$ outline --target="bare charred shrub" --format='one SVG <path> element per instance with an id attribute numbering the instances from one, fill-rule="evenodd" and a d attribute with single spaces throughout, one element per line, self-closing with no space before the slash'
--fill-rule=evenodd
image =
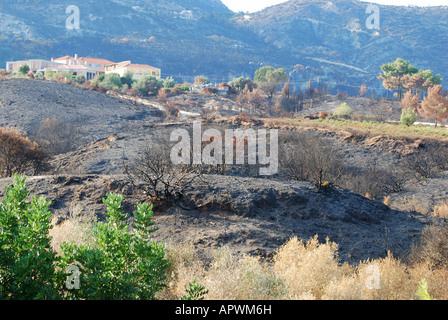
<path id="1" fill-rule="evenodd" d="M 356 167 L 350 167 L 344 162 L 342 154 L 330 141 L 315 135 L 307 133 L 285 133 L 282 136 L 279 144 L 282 152 L 280 154 L 280 166 L 282 175 L 288 179 L 313 182 L 320 191 L 327 186 L 335 185 L 347 189 L 364 196 L 368 194 L 370 199 L 382 199 L 385 194 L 395 193 L 402 191 L 410 176 L 409 171 L 401 164 L 397 162 L 387 168 L 381 168 L 373 161 L 369 166 L 360 168 Z"/>
<path id="2" fill-rule="evenodd" d="M 379 168 L 376 163 L 371 163 L 368 167 L 356 169 L 352 168 L 344 174 L 341 180 L 340 186 L 347 189 L 364 196 L 369 194 L 369 198 L 378 200 L 382 198 L 385 194 L 401 192 L 409 179 L 409 175 L 405 169 L 401 168 L 398 164 L 386 169 Z"/>
<path id="3" fill-rule="evenodd" d="M 205 123 L 210 123 L 220 117 L 220 113 L 211 108 L 202 107 L 200 110 L 201 117 Z"/>
<path id="4" fill-rule="evenodd" d="M 414 172 L 416 179 L 419 180 L 428 178 L 432 178 L 436 174 L 442 170 L 447 169 L 448 165 L 448 156 L 446 150 L 446 148 L 440 145 L 429 145 L 429 144 L 419 149 L 417 152 L 416 152 L 405 157 L 405 161 L 409 169 Z"/>
<path id="5" fill-rule="evenodd" d="M 162 139 L 154 139 L 151 144 L 143 148 L 140 155 L 133 160 L 129 165 L 125 165 L 125 172 L 132 183 L 139 181 L 144 183 L 144 190 L 149 197 L 153 200 L 158 199 L 178 206 L 184 209 L 191 209 L 190 205 L 185 197 L 185 191 L 192 187 L 193 182 L 200 178 L 201 174 L 201 168 L 195 165 L 185 164 L 176 165 L 172 163 L 170 156 L 171 149 L 169 142 Z"/>
<path id="6" fill-rule="evenodd" d="M 15 173 L 20 174 L 25 173 L 35 175 L 44 170 L 47 164 L 48 156 L 46 152 L 35 142 L 32 141 L 28 138 L 26 133 L 21 133 L 16 129 L 12 127 L 4 127 L 0 129 L 0 177 L 10 177 Z"/>
<path id="7" fill-rule="evenodd" d="M 409 256 L 410 263 L 429 263 L 432 267 L 439 268 L 441 267 L 448 268 L 448 224 L 445 222 L 441 224 L 434 224 L 427 227 L 422 232 L 419 243 L 413 247 Z"/>
<path id="8" fill-rule="evenodd" d="M 169 100 L 167 100 L 167 101 L 165 104 L 165 113 L 167 118 L 176 118 L 180 116 L 180 109 L 173 101 Z"/>
<path id="9" fill-rule="evenodd" d="M 324 185 L 339 184 L 339 180 L 346 171 L 346 167 L 342 161 L 340 152 L 333 147 L 330 142 L 326 140 L 313 135 L 300 133 L 291 133 L 283 136 L 283 141 L 280 141 L 280 148 L 282 148 L 280 159 L 280 165 L 282 174 L 288 178 L 295 180 L 312 182 L 320 190 Z"/>
<path id="10" fill-rule="evenodd" d="M 166 103 L 168 101 L 168 97 L 167 92 L 165 88 L 162 88 L 158 91 L 157 100 L 162 103 Z"/>
<path id="11" fill-rule="evenodd" d="M 65 153 L 74 150 L 77 146 L 79 135 L 76 125 L 72 125 L 67 123 L 60 119 L 54 118 L 48 118 L 43 120 L 42 120 L 37 131 L 36 135 L 41 144 L 44 146 L 48 153 L 53 155 Z"/>

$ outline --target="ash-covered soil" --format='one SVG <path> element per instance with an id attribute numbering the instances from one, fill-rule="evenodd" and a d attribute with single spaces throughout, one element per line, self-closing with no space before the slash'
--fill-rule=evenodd
<path id="1" fill-rule="evenodd" d="M 19 79 L 10 79 L 0 82 L 0 126 L 14 126 L 22 132 L 26 131 L 30 137 L 34 138 L 42 120 L 56 118 L 67 124 L 75 126 L 79 133 L 80 144 L 94 141 L 115 133 L 126 131 L 133 126 L 160 120 L 154 116 L 157 110 L 142 106 L 134 105 L 130 102 L 122 101 L 109 97 L 104 94 L 76 87 L 72 85 L 41 80 Z"/>
<path id="2" fill-rule="evenodd" d="M 282 245 L 294 236 L 307 240 L 317 234 L 323 242 L 327 237 L 340 245 L 339 257 L 344 261 L 355 263 L 366 259 L 386 256 L 388 249 L 396 256 L 405 256 L 413 243 L 417 242 L 422 229 L 433 221 L 429 217 L 413 212 L 401 212 L 348 191 L 337 188 L 327 192 L 318 193 L 311 184 L 303 182 L 289 182 L 250 178 L 211 175 L 194 184 L 192 189 L 187 192 L 187 196 L 198 206 L 198 210 L 184 210 L 177 207 L 155 207 L 154 220 L 160 230 L 153 234 L 155 240 L 173 243 L 193 243 L 199 253 L 206 258 L 210 248 L 228 245 L 238 253 L 246 253 L 268 258 Z M 93 211 L 101 220 L 107 207 L 101 202 L 108 192 L 124 194 L 123 208 L 130 214 L 135 210 L 135 203 L 148 201 L 148 197 L 143 193 L 138 185 L 134 187 L 124 175 L 85 175 L 75 176 L 57 175 L 32 177 L 28 178 L 27 185 L 31 195 L 43 195 L 52 201 L 51 211 L 61 220 L 73 218 L 74 214 L 83 215 Z M 0 198 L 4 192 L 4 185 L 11 184 L 11 179 L 0 179 Z"/>
<path id="3" fill-rule="evenodd" d="M 206 255 L 212 247 L 228 245 L 237 252 L 255 254 L 268 257 L 291 237 L 307 240 L 317 234 L 322 242 L 326 237 L 340 245 L 340 259 L 354 263 L 370 258 L 384 257 L 389 249 L 395 256 L 405 257 L 413 243 L 418 242 L 421 231 L 436 219 L 397 205 L 390 207 L 343 189 L 333 188 L 326 192 L 318 192 L 311 183 L 288 181 L 281 177 L 261 178 L 253 175 L 245 176 L 239 170 L 233 170 L 226 176 L 206 175 L 186 192 L 186 197 L 199 208 L 187 211 L 177 207 L 156 206 L 154 218 L 160 230 L 153 234 L 156 240 L 178 243 L 193 243 L 201 255 Z M 52 201 L 51 210 L 60 221 L 72 218 L 74 214 L 87 214 L 92 212 L 102 219 L 106 210 L 102 200 L 109 191 L 124 195 L 123 208 L 130 214 L 138 202 L 148 201 L 141 184 L 132 185 L 123 173 L 126 164 L 132 162 L 146 147 L 157 148 L 160 138 L 169 139 L 170 132 L 179 128 L 191 129 L 191 119 L 185 117 L 174 123 L 161 123 L 159 118 L 154 117 L 155 110 L 110 98 L 105 95 L 63 84 L 26 80 L 9 80 L 0 82 L 0 126 L 14 126 L 32 133 L 42 119 L 55 117 L 67 121 L 79 121 L 80 130 L 83 134 L 82 146 L 71 152 L 54 156 L 51 161 L 52 169 L 37 177 L 29 177 L 27 182 L 31 195 L 43 195 Z M 422 142 L 392 139 L 385 137 L 360 137 L 348 132 L 332 132 L 320 129 L 306 129 L 309 133 L 328 139 L 341 153 L 342 158 L 349 166 L 362 168 L 374 163 L 381 168 L 388 168 L 395 165 L 403 155 L 417 150 Z M 392 202 L 401 195 L 413 195 L 423 203 L 430 204 L 432 200 L 445 196 L 445 175 L 441 174 L 434 182 L 416 183 L 410 180 L 401 193 L 393 196 Z M 231 119 L 209 123 L 208 126 L 222 130 L 229 127 L 237 127 Z M 0 199 L 4 193 L 4 186 L 12 183 L 10 178 L 0 179 Z M 213 104 L 219 104 L 219 99 L 214 99 Z M 293 133 L 297 129 L 286 128 Z"/>

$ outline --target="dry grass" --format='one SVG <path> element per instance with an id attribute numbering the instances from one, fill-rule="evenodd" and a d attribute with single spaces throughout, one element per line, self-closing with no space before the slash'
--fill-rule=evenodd
<path id="1" fill-rule="evenodd" d="M 435 206 L 434 207 L 432 214 L 433 215 L 440 218 L 447 219 L 448 217 L 448 201 L 444 201 Z"/>
<path id="2" fill-rule="evenodd" d="M 171 264 L 169 275 L 170 279 L 167 288 L 159 294 L 158 298 L 164 300 L 169 300 L 180 299 L 185 294 L 188 284 L 203 278 L 205 270 L 204 262 L 200 259 L 196 253 L 193 245 L 187 243 L 175 245 L 170 243 L 166 244 L 166 255 Z"/>
<path id="3" fill-rule="evenodd" d="M 317 236 L 305 243 L 300 241 L 295 237 L 278 250 L 274 260 L 274 270 L 288 286 L 288 298 L 295 299 L 301 299 L 304 297 L 321 299 L 325 291 L 325 287 L 330 283 L 350 274 L 352 272 L 351 267 L 346 264 L 340 267 L 337 258 L 337 244 L 328 241 L 324 244 L 319 244 Z"/>
<path id="4" fill-rule="evenodd" d="M 278 249 L 272 261 L 267 263 L 250 256 L 239 256 L 228 247 L 214 249 L 211 253 L 213 258 L 210 263 L 205 263 L 197 254 L 192 244 L 166 244 L 167 257 L 171 262 L 169 282 L 166 289 L 158 294 L 157 299 L 176 300 L 185 295 L 188 284 L 195 280 L 209 291 L 205 298 L 212 300 L 350 300 L 417 300 L 416 291 L 421 278 L 427 280 L 430 295 L 439 300 L 448 299 L 448 260 L 446 256 L 448 245 L 448 226 L 431 226 L 423 232 L 420 246 L 414 248 L 409 260 L 406 264 L 390 254 L 382 259 L 362 261 L 354 267 L 338 260 L 338 245 L 328 240 L 323 243 L 318 241 L 318 235 L 304 243 L 295 237 Z M 56 226 L 51 232 L 55 249 L 64 241 L 81 244 L 91 242 L 92 221 L 88 219 L 73 218 Z"/>
<path id="5" fill-rule="evenodd" d="M 284 128 L 284 127 L 309 128 L 321 129 L 328 130 L 333 132 L 348 131 L 354 134 L 364 136 L 374 136 L 378 135 L 396 138 L 427 139 L 431 140 L 448 141 L 448 129 L 444 127 L 435 128 L 430 126 L 422 125 L 415 125 L 409 127 L 394 123 L 390 123 L 370 121 L 364 121 L 332 119 L 329 118 L 316 120 L 306 119 L 290 119 L 286 118 L 282 119 L 278 118 L 279 119 L 272 119 L 264 120 L 266 126 Z"/>
<path id="6" fill-rule="evenodd" d="M 417 212 L 426 215 L 430 214 L 430 210 L 422 205 L 421 201 L 417 199 L 415 195 L 411 197 L 413 198 L 405 197 L 399 201 L 400 203 L 399 208 L 400 206 L 401 210 L 412 212 Z M 396 205 L 396 203 L 393 204 Z"/>
<path id="7" fill-rule="evenodd" d="M 271 299 L 282 300 L 290 299 L 299 300 L 414 300 L 419 298 L 415 294 L 421 279 L 425 278 L 428 282 L 429 292 L 435 299 L 443 300 L 448 298 L 448 270 L 444 267 L 435 267 L 428 260 L 409 265 L 395 258 L 390 254 L 382 259 L 363 261 L 356 266 L 341 264 L 337 257 L 337 244 L 327 241 L 319 244 L 317 236 L 306 242 L 293 238 L 278 250 L 271 264 L 266 264 L 253 257 L 239 257 L 232 252 L 230 248 L 225 247 L 215 250 L 213 261 L 209 267 L 194 265 L 190 270 L 187 264 L 177 264 L 180 268 L 172 271 L 178 275 L 179 285 L 174 285 L 175 293 L 170 297 L 181 297 L 188 283 L 196 280 L 207 288 L 210 292 L 204 298 L 214 300 L 267 300 Z M 191 256 L 188 260 L 195 258 Z"/>
<path id="8" fill-rule="evenodd" d="M 240 258 L 235 255 L 227 246 L 214 251 L 214 260 L 203 281 L 204 285 L 210 290 L 207 299 L 218 300 L 258 300 L 281 299 L 286 291 L 283 282 L 272 270 L 255 258 L 247 256 Z"/>
<path id="9" fill-rule="evenodd" d="M 95 220 L 93 212 L 89 215 L 84 215 L 82 216 L 79 214 L 81 209 L 78 205 L 73 205 L 70 209 L 70 214 L 72 218 L 66 220 L 61 223 L 56 225 L 56 220 L 54 219 L 52 223 L 53 227 L 50 231 L 50 236 L 53 238 L 51 243 L 56 252 L 60 252 L 60 245 L 65 242 L 70 243 L 74 243 L 78 245 L 89 244 L 87 243 L 93 244 L 93 238 L 92 234 L 93 228 L 93 224 Z"/>

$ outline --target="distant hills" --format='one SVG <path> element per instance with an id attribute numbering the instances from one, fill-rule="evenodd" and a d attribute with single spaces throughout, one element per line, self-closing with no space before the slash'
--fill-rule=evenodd
<path id="1" fill-rule="evenodd" d="M 217 82 L 229 81 L 238 76 L 253 76 L 254 71 L 264 64 L 284 68 L 291 75 L 293 86 L 307 87 L 311 78 L 314 86 L 320 85 L 336 91 L 347 91 L 354 94 L 364 82 L 371 91 L 376 90 L 381 94 L 382 84 L 376 77 L 380 71 L 379 66 L 400 57 L 410 61 L 415 66 L 422 69 L 432 69 L 448 80 L 448 60 L 445 53 L 448 43 L 448 7 L 400 7 L 379 5 L 380 29 L 368 29 L 366 22 L 372 13 L 365 12 L 369 4 L 355 0 L 336 0 L 330 1 L 292 0 L 249 15 L 231 12 L 220 0 L 81 0 L 75 1 L 80 13 L 80 30 L 66 30 L 66 20 L 72 13 L 65 10 L 75 2 L 67 0 L 5 0 L 0 3 L 0 69 L 7 60 L 29 58 L 48 58 L 69 55 L 100 57 L 113 61 L 131 60 L 135 63 L 145 63 L 162 68 L 163 77 L 172 76 L 178 81 L 191 81 L 195 75 L 204 75 Z"/>

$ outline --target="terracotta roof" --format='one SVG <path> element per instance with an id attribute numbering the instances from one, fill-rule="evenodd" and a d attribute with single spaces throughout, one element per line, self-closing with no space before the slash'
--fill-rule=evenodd
<path id="1" fill-rule="evenodd" d="M 128 67 L 141 68 L 154 69 L 159 69 L 154 67 L 153 66 L 141 64 L 129 64 L 125 66 Z"/>
<path id="2" fill-rule="evenodd" d="M 114 62 L 104 59 L 99 58 L 81 57 L 77 59 L 80 61 L 84 61 L 92 63 L 103 64 L 114 64 Z"/>
<path id="3" fill-rule="evenodd" d="M 104 59 L 99 58 L 83 57 L 77 57 L 79 58 L 75 61 L 82 62 L 84 62 L 98 64 L 114 64 L 114 62 Z M 66 56 L 55 59 L 53 60 L 56 61 L 60 61 L 58 60 L 65 61 L 68 59 L 71 60 L 75 60 L 75 57 L 69 56 Z"/>
<path id="4" fill-rule="evenodd" d="M 99 68 L 93 68 L 87 67 L 83 65 L 59 65 L 61 66 L 57 66 L 49 68 L 50 69 L 67 70 L 83 70 L 87 71 L 96 70 Z"/>
<path id="5" fill-rule="evenodd" d="M 61 60 L 74 59 L 74 57 L 69 56 L 63 56 L 65 57 L 61 57 L 53 60 Z"/>

